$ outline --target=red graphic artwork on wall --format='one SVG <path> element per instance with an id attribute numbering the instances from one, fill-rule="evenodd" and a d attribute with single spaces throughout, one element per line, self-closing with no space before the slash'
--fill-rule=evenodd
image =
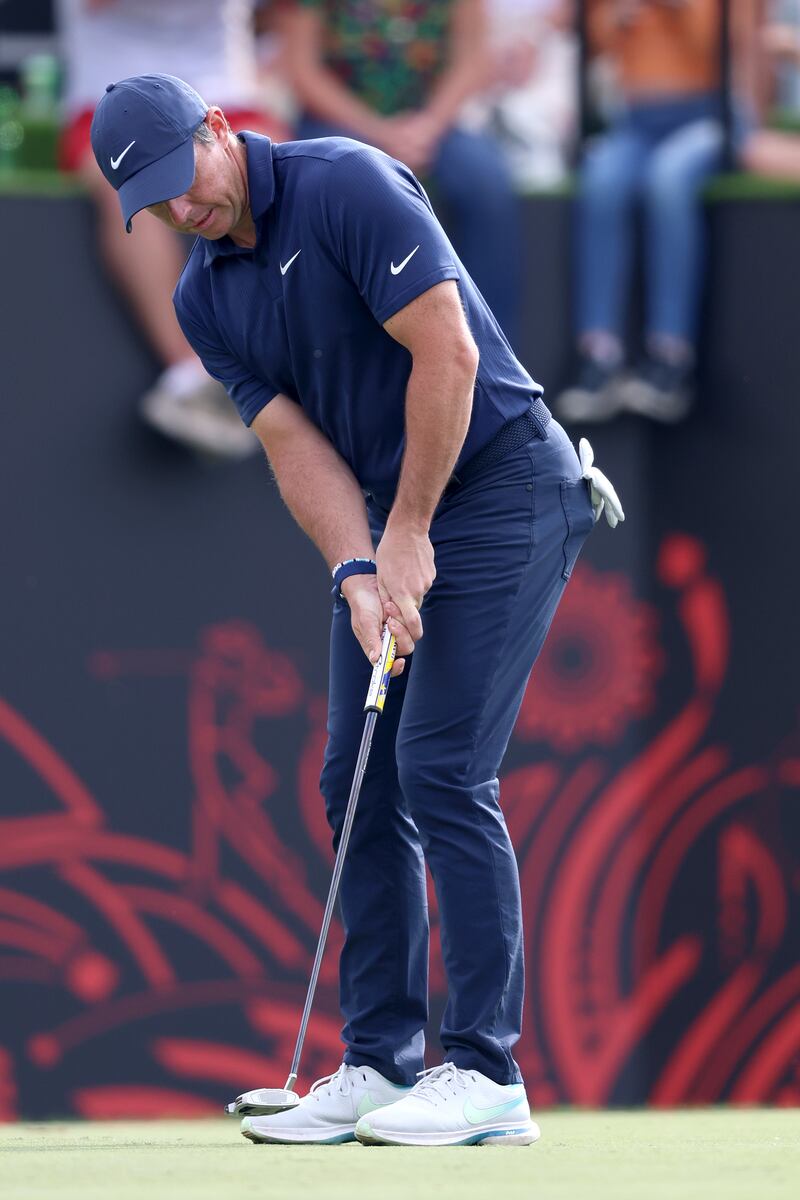
<path id="1" fill-rule="evenodd" d="M 800 1103 L 800 974 L 791 940 L 800 877 L 780 835 L 788 798 L 800 788 L 800 752 L 779 746 L 767 762 L 746 763 L 713 736 L 713 722 L 728 676 L 731 636 L 725 597 L 697 541 L 677 533 L 664 540 L 657 560 L 658 609 L 636 595 L 628 577 L 582 565 L 576 570 L 524 700 L 503 787 L 504 808 L 520 864 L 526 925 L 528 980 L 525 1026 L 517 1054 L 535 1103 L 700 1102 Z M 169 738 L 186 766 L 183 792 L 142 796 L 140 811 L 123 811 L 86 784 L 49 739 L 8 703 L 0 701 L 0 737 L 18 768 L 0 820 L 0 980 L 18 1018 L 0 1034 L 0 1120 L 48 1112 L 100 1117 L 214 1113 L 238 1089 L 282 1082 L 290 1060 L 333 856 L 317 783 L 325 733 L 325 699 L 305 685 L 300 664 L 269 647 L 253 625 L 232 620 L 207 628 L 196 650 L 96 650 L 87 666 L 97 690 L 134 678 L 154 689 L 183 680 L 187 704 L 170 719 Z M 301 1085 L 336 1068 L 341 1053 L 336 993 L 341 927 L 334 923 L 304 1057 Z M 679 661 L 687 663 L 681 703 L 665 705 L 661 693 Z M 446 986 L 434 931 L 431 988 L 439 1004 Z"/>

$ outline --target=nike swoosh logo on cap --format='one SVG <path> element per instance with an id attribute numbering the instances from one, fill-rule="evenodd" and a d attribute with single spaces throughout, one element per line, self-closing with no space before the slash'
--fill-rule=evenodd
<path id="1" fill-rule="evenodd" d="M 419 248 L 418 244 L 397 267 L 392 261 L 390 264 L 390 270 L 393 275 L 397 275 L 402 271 Z"/>
<path id="2" fill-rule="evenodd" d="M 523 1096 L 521 1091 L 515 1098 L 501 1104 L 487 1108 L 478 1108 L 469 1100 L 465 1101 L 464 1108 L 465 1119 L 473 1126 L 499 1117 L 518 1105 Z"/>
<path id="3" fill-rule="evenodd" d="M 115 160 L 113 156 L 110 159 L 112 169 L 117 170 L 125 156 L 135 143 L 136 139 L 134 139 L 122 152 Z"/>
<path id="4" fill-rule="evenodd" d="M 280 270 L 282 275 L 285 275 L 289 268 L 301 252 L 299 249 L 286 264 L 280 264 Z"/>

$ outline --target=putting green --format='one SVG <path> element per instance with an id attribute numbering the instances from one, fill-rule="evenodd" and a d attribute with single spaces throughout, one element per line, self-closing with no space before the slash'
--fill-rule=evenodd
<path id="1" fill-rule="evenodd" d="M 435 1149 L 366 1148 L 355 1145 L 316 1148 L 254 1146 L 240 1138 L 234 1120 L 99 1123 L 43 1123 L 0 1126 L 0 1194 L 4 1200 L 34 1200 L 39 1197 L 73 1200 L 241 1200 L 288 1200 L 295 1195 L 310 1200 L 552 1200 L 754 1200 L 796 1200 L 800 1193 L 800 1110 L 713 1109 L 660 1112 L 618 1112 L 557 1111 L 541 1114 L 542 1140 L 531 1148 L 457 1148 Z"/>

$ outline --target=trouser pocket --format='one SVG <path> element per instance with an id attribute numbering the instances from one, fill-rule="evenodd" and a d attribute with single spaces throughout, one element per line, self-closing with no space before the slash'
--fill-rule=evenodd
<path id="1" fill-rule="evenodd" d="M 563 559 L 562 576 L 565 581 L 569 579 L 582 546 L 594 524 L 594 516 L 587 481 L 580 478 L 574 481 L 562 480 L 560 487 L 561 502 L 566 525 L 566 532 L 563 545 Z"/>

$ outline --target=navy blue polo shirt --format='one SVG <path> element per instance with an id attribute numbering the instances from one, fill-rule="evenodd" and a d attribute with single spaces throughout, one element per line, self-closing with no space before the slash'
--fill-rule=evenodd
<path id="1" fill-rule="evenodd" d="M 195 242 L 173 297 L 181 328 L 211 375 L 224 384 L 248 426 L 277 393 L 295 400 L 346 460 L 363 490 L 384 497 L 394 496 L 403 453 L 405 393 L 411 366 L 411 354 L 385 332 L 382 323 L 428 289 L 444 280 L 457 280 L 466 317 L 480 355 L 471 422 L 458 463 L 466 462 L 508 420 L 525 412 L 540 389 L 517 360 L 496 321 L 449 242 L 422 187 L 409 169 L 377 150 L 343 137 L 276 144 L 254 133 L 245 133 L 250 206 L 258 236 L 254 249 L 239 248 L 228 238 Z"/>

